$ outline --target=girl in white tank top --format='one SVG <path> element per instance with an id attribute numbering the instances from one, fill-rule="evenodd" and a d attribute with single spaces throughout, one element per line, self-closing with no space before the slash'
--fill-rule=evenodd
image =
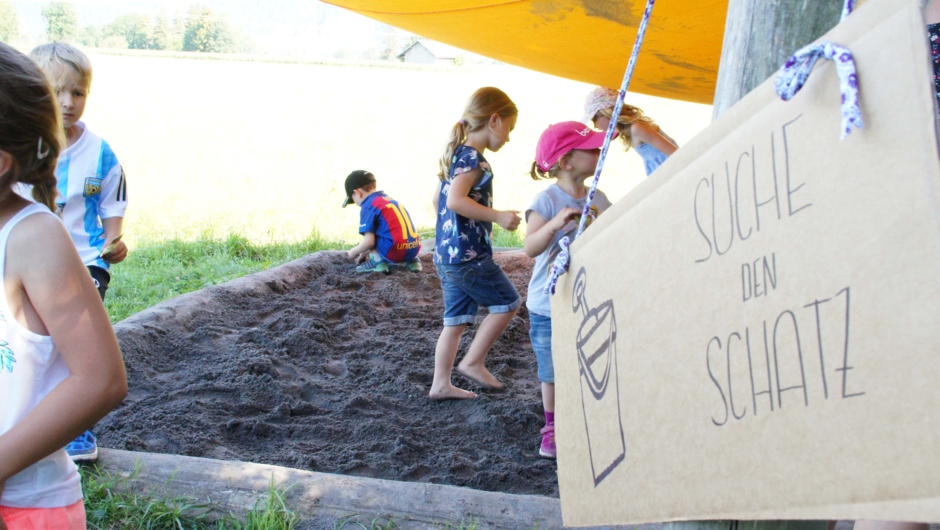
<path id="1" fill-rule="evenodd" d="M 74 437 L 99 420 L 123 399 L 127 391 L 126 375 L 118 344 L 98 293 L 60 220 L 51 213 L 56 194 L 55 165 L 59 149 L 60 126 L 52 92 L 45 77 L 27 56 L 0 42 L 0 277 L 3 283 L 0 292 L 0 530 L 35 528 L 85 529 L 80 480 L 76 468 L 63 449 Z M 31 185 L 35 204 L 15 194 L 11 188 L 19 183 Z"/>

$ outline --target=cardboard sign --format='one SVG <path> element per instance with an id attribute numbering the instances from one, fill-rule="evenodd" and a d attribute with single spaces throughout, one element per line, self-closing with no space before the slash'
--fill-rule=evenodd
<path id="1" fill-rule="evenodd" d="M 833 63 L 821 59 L 803 90 L 789 102 L 780 101 L 768 80 L 667 161 L 653 176 L 603 215 L 573 244 L 572 263 L 552 301 L 559 478 L 564 523 L 575 526 L 718 519 L 864 519 L 940 520 L 940 182 L 935 101 L 924 20 L 919 0 L 872 0 L 823 38 L 853 51 L 859 75 L 864 127 L 840 142 L 840 87 Z"/>

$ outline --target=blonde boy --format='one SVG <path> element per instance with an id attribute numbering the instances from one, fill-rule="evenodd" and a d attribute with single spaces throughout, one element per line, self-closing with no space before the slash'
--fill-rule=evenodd
<path id="1" fill-rule="evenodd" d="M 84 53 L 71 45 L 60 43 L 49 43 L 37 47 L 29 54 L 44 72 L 53 87 L 62 117 L 66 146 L 59 154 L 56 171 L 57 187 L 60 195 L 57 200 L 57 213 L 61 217 L 82 260 L 88 269 L 103 301 L 110 281 L 109 266 L 123 261 L 129 250 L 121 240 L 123 219 L 127 204 L 126 181 L 122 167 L 108 143 L 90 131 L 81 120 L 91 87 L 92 69 L 90 61 Z M 88 430 L 65 449 L 74 461 L 94 461 L 97 457 L 96 437 Z"/>

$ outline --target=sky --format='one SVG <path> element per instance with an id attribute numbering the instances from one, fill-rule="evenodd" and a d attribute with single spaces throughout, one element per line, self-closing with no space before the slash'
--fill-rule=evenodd
<path id="1" fill-rule="evenodd" d="M 230 22 L 244 30 L 266 52 L 276 54 L 297 54 L 321 57 L 359 58 L 384 46 L 390 35 L 394 43 L 404 45 L 410 34 L 337 7 L 313 0 L 77 0 L 71 2 L 79 19 L 79 24 L 101 26 L 110 22 L 119 16 L 129 14 L 142 14 L 152 16 L 163 10 L 169 14 L 185 13 L 190 4 L 199 3 L 207 5 L 218 14 L 223 14 Z M 41 16 L 41 9 L 49 0 L 13 0 L 12 3 L 20 19 L 21 31 L 37 40 L 45 30 L 45 23 Z"/>

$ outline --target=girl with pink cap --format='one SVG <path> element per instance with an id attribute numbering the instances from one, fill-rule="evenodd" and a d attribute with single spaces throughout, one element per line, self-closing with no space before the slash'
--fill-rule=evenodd
<path id="1" fill-rule="evenodd" d="M 560 250 L 559 242 L 564 236 L 574 239 L 588 193 L 585 181 L 594 174 L 605 133 L 598 132 L 579 122 L 569 121 L 550 125 L 540 136 L 530 174 L 534 180 L 555 178 L 555 182 L 537 195 L 525 213 L 527 224 L 524 248 L 526 254 L 536 259 L 529 285 L 526 305 L 529 312 L 531 344 L 536 355 L 546 423 L 541 431 L 542 437 L 539 453 L 541 457 L 556 458 L 556 449 L 554 435 L 554 372 L 551 350 L 551 307 L 547 289 L 551 265 Z M 610 206 L 609 200 L 602 191 L 596 190 L 588 222 Z"/>
<path id="2" fill-rule="evenodd" d="M 632 147 L 643 158 L 646 172 L 648 176 L 663 163 L 678 147 L 675 141 L 661 130 L 657 124 L 640 109 L 623 103 L 617 122 L 617 131 L 627 150 Z M 608 88 L 597 87 L 586 97 L 584 123 L 592 122 L 596 128 L 606 131 L 612 118 L 618 93 Z"/>

